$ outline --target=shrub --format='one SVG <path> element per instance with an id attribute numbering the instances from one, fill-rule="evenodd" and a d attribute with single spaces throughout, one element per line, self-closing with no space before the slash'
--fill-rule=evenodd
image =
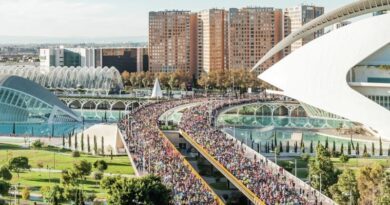
<path id="1" fill-rule="evenodd" d="M 21 193 L 21 195 L 22 199 L 27 200 L 30 198 L 30 192 L 28 188 L 29 187 L 24 187 Z"/>
<path id="2" fill-rule="evenodd" d="M 43 142 L 39 140 L 35 140 L 32 144 L 32 147 L 36 149 L 39 149 L 43 147 L 44 143 Z"/>
<path id="3" fill-rule="evenodd" d="M 103 177 L 103 172 L 99 171 L 96 171 L 92 173 L 91 177 L 95 180 L 101 180 Z"/>
<path id="4" fill-rule="evenodd" d="M 36 166 L 41 169 L 45 166 L 44 165 L 42 161 L 38 161 L 36 165 L 38 165 Z"/>
<path id="5" fill-rule="evenodd" d="M 363 155 L 361 155 L 365 158 L 367 158 L 371 157 L 371 155 L 367 153 L 363 153 Z"/>
<path id="6" fill-rule="evenodd" d="M 81 156 L 79 151 L 75 150 L 76 151 L 72 151 L 72 157 L 76 158 Z"/>

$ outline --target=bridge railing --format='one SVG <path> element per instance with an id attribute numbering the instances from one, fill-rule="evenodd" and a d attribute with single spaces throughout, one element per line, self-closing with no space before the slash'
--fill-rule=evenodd
<path id="1" fill-rule="evenodd" d="M 180 129 L 180 134 L 200 153 L 216 168 L 235 186 L 254 204 L 257 205 L 265 205 L 265 202 L 261 200 L 258 196 L 249 189 L 238 179 L 229 171 L 218 161 L 212 156 L 200 145 L 188 135 L 185 131 L 181 130 Z"/>
<path id="2" fill-rule="evenodd" d="M 172 152 L 179 154 L 181 157 L 182 161 L 184 164 L 198 180 L 200 180 L 203 185 L 204 186 L 213 194 L 214 198 L 218 203 L 219 205 L 223 205 L 224 203 L 221 199 L 213 190 L 209 185 L 199 174 L 192 166 L 181 154 L 168 138 L 162 131 L 160 131 L 160 135 L 169 145 L 169 146 L 173 148 L 175 150 Z"/>

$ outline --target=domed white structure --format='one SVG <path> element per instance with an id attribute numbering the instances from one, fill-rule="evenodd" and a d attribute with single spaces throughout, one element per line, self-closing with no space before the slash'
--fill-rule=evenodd
<path id="1" fill-rule="evenodd" d="M 49 123 L 63 121 L 81 121 L 81 118 L 70 109 L 53 94 L 41 86 L 31 81 L 21 77 L 9 75 L 0 75 L 0 122 L 47 122 Z"/>

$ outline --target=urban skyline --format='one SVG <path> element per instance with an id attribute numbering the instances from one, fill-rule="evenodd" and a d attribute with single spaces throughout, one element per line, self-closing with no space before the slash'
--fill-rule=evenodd
<path id="1" fill-rule="evenodd" d="M 0 17 L 8 20 L 4 22 L 4 26 L 8 28 L 0 31 L 0 36 L 9 38 L 14 37 L 25 37 L 33 40 L 37 37 L 56 38 L 64 39 L 73 38 L 83 41 L 87 41 L 86 37 L 100 39 L 106 37 L 117 38 L 127 36 L 142 39 L 147 36 L 148 28 L 147 24 L 149 11 L 169 10 L 173 9 L 197 11 L 213 8 L 223 8 L 227 10 L 230 8 L 255 7 L 271 7 L 283 9 L 304 3 L 322 6 L 328 11 L 350 2 L 346 0 L 318 1 L 300 1 L 276 2 L 267 0 L 263 1 L 237 1 L 233 0 L 227 1 L 199 1 L 195 4 L 188 1 L 165 1 L 153 0 L 137 4 L 121 0 L 110 2 L 98 0 L 93 1 L 79 0 L 68 1 L 60 0 L 49 1 L 45 0 L 16 1 L 0 0 Z M 14 41 L 22 40 L 18 38 Z"/>

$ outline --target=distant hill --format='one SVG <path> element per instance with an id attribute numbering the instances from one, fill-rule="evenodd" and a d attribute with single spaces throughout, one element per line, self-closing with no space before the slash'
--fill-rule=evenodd
<path id="1" fill-rule="evenodd" d="M 132 43 L 147 42 L 148 39 L 147 36 L 119 37 L 94 37 L 90 38 L 86 37 L 54 37 L 34 36 L 0 36 L 0 44 L 65 44 L 88 43 L 95 43 L 99 44 L 116 43 Z"/>

